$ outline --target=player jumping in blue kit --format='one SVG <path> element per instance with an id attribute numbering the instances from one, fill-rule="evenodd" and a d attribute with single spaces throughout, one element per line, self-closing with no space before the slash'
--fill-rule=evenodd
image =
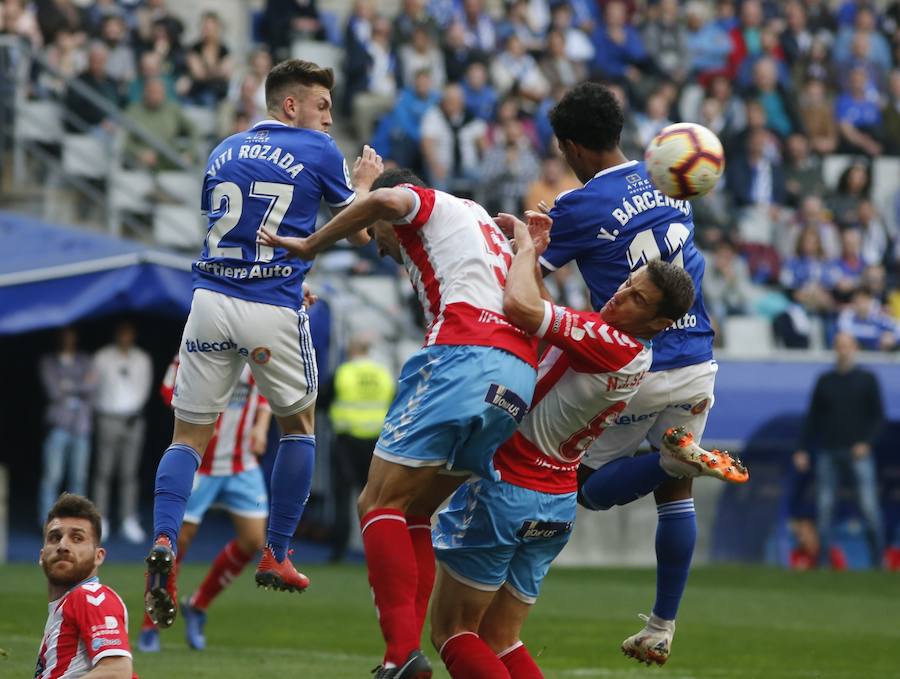
<path id="1" fill-rule="evenodd" d="M 696 525 L 690 477 L 707 473 L 731 481 L 745 480 L 745 471 L 729 479 L 715 454 L 706 456 L 713 466 L 694 467 L 654 454 L 631 457 L 645 438 L 659 451 L 665 431 L 680 426 L 689 434 L 680 440 L 684 446 L 697 446 L 714 400 L 713 387 L 717 366 L 713 358 L 713 330 L 703 304 L 701 285 L 705 261 L 694 244 L 693 209 L 688 201 L 669 198 L 654 187 L 642 162 L 627 159 L 618 147 L 624 113 L 609 89 L 597 83 L 582 83 L 567 94 L 550 113 L 550 121 L 565 159 L 585 187 L 560 195 L 550 213 L 553 220 L 551 244 L 540 260 L 545 272 L 554 271 L 574 259 L 590 291 L 592 306 L 598 310 L 613 296 L 622 280 L 658 257 L 684 268 L 691 275 L 697 295 L 689 311 L 653 340 L 653 367 L 633 399 L 586 455 L 579 470 L 579 500 L 586 508 L 598 510 L 627 503 L 654 491 L 659 519 L 656 539 L 657 567 L 657 598 L 645 629 L 623 642 L 623 651 L 639 660 L 663 664 L 668 657 L 674 630 L 674 622 L 686 583 L 696 538 Z"/>
<path id="2" fill-rule="evenodd" d="M 336 211 L 366 192 L 382 168 L 381 158 L 367 146 L 354 166 L 352 181 L 346 162 L 328 132 L 331 122 L 331 92 L 334 82 L 333 71 L 302 60 L 289 60 L 274 66 L 265 83 L 269 119 L 223 141 L 209 156 L 200 205 L 210 221 L 205 246 L 193 266 L 193 299 L 179 354 L 180 362 L 172 402 L 175 412 L 174 436 L 157 469 L 154 504 L 154 543 L 148 556 L 145 608 L 152 621 L 163 629 L 175 622 L 176 604 L 168 585 L 175 559 L 174 549 L 195 474 L 214 427 L 245 364 L 249 365 L 283 432 L 273 470 L 267 543 L 255 577 L 259 585 L 290 591 L 303 591 L 310 582 L 291 565 L 287 549 L 309 494 L 315 455 L 314 406 L 317 393 L 316 361 L 307 316 L 300 304 L 302 282 L 311 264 L 293 259 L 282 249 L 256 244 L 257 229 L 293 236 L 311 235 L 322 198 Z M 356 244 L 367 242 L 366 234 L 354 236 Z"/>

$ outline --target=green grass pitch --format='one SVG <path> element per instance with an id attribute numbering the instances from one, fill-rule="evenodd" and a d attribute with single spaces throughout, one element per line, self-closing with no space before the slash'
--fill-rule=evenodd
<path id="1" fill-rule="evenodd" d="M 552 570 L 523 636 L 548 678 L 593 677 L 608 679 L 650 677 L 673 679 L 883 679 L 900 676 L 900 575 L 883 573 L 791 573 L 772 569 L 744 567 L 698 568 L 692 573 L 669 663 L 663 668 L 648 668 L 620 655 L 620 641 L 641 627 L 637 615 L 652 605 L 654 577 L 650 570 Z M 313 583 L 303 596 L 257 590 L 248 571 L 212 605 L 207 629 L 208 650 L 202 653 L 187 650 L 180 621 L 162 634 L 163 653 L 150 655 L 135 652 L 135 667 L 141 679 L 334 679 L 367 677 L 378 660 L 382 645 L 363 567 L 351 566 L 305 568 Z M 37 565 L 0 566 L 0 646 L 6 655 L 0 658 L 0 677 L 31 677 L 47 611 L 45 581 Z M 129 607 L 132 644 L 140 626 L 142 570 L 138 565 L 107 565 L 101 571 L 102 580 L 120 592 Z M 180 580 L 185 592 L 196 585 L 203 574 L 203 565 L 188 564 Z M 428 648 L 440 679 L 447 677 L 435 653 Z"/>

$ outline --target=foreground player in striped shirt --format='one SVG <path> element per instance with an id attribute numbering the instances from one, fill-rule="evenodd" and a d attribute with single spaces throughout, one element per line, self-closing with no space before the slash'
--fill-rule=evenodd
<path id="1" fill-rule="evenodd" d="M 185 634 L 188 645 L 196 651 L 206 648 L 205 628 L 207 608 L 223 589 L 231 583 L 264 545 L 268 510 L 268 498 L 264 477 L 257 458 L 265 453 L 271 416 L 268 402 L 259 390 L 249 366 L 245 366 L 232 392 L 230 400 L 216 422 L 215 430 L 196 474 L 177 543 L 176 566 L 166 584 L 175 597 L 177 571 L 195 536 L 206 512 L 211 506 L 222 507 L 227 511 L 235 527 L 236 537 L 227 543 L 216 557 L 197 591 L 179 602 L 185 621 Z M 156 652 L 160 650 L 158 629 L 145 611 L 138 647 L 141 652 Z M 179 363 L 177 355 L 170 365 L 160 390 L 164 403 L 171 405 Z"/>
<path id="2" fill-rule="evenodd" d="M 98 571 L 105 559 L 106 551 L 101 545 L 101 517 L 93 503 L 83 496 L 63 493 L 51 509 L 44 528 L 44 541 L 39 562 L 47 578 L 49 597 L 49 613 L 34 673 L 35 679 L 138 679 L 133 670 L 128 635 L 128 616 L 126 607 L 115 591 L 99 582 Z"/>
<path id="3" fill-rule="evenodd" d="M 544 249 L 535 246 L 530 232 L 549 231 L 550 218 L 530 212 L 528 226 L 506 214 L 497 218 L 499 225 L 515 228 L 516 255 L 509 272 L 504 298 L 504 312 L 518 326 L 549 343 L 539 363 L 537 384 L 529 413 L 512 437 L 499 448 L 493 461 L 503 480 L 471 479 L 456 491 L 448 507 L 440 513 L 433 534 L 435 553 L 440 565 L 432 606 L 432 640 L 453 679 L 535 679 L 543 676 L 518 635 L 551 563 L 567 543 L 576 516 L 579 462 L 584 453 L 626 407 L 652 364 L 651 338 L 689 310 L 694 298 L 694 286 L 688 273 L 672 264 L 656 261 L 629 276 L 599 312 L 584 312 L 554 305 L 543 299 L 537 259 Z"/>
<path id="4" fill-rule="evenodd" d="M 535 384 L 536 341 L 511 324 L 503 312 L 503 287 L 513 252 L 506 238 L 482 206 L 427 187 L 409 170 L 388 170 L 375 180 L 372 194 L 349 207 L 308 239 L 282 238 L 260 229 L 259 244 L 281 248 L 307 259 L 339 239 L 368 228 L 381 252 L 404 264 L 429 320 L 424 347 L 410 358 L 402 369 L 397 395 L 387 415 L 358 505 L 370 581 L 387 649 L 375 679 L 429 679 L 432 675 L 431 665 L 419 645 L 435 570 L 429 517 L 461 481 L 440 471 L 447 471 L 490 478 L 497 476 L 491 461 L 496 447 L 510 436 L 525 415 Z"/>

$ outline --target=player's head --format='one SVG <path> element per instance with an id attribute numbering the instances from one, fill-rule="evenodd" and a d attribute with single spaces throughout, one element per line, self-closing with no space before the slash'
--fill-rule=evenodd
<path id="1" fill-rule="evenodd" d="M 44 527 L 44 540 L 39 562 L 50 584 L 59 587 L 68 588 L 94 575 L 105 558 L 105 549 L 101 547 L 101 518 L 96 506 L 88 499 L 77 494 L 63 493 L 49 511 Z"/>
<path id="2" fill-rule="evenodd" d="M 600 311 L 605 321 L 614 327 L 633 336 L 649 338 L 671 325 L 686 314 L 694 302 L 695 290 L 691 277 L 683 268 L 660 260 L 652 260 L 648 265 L 631 274 Z"/>
<path id="3" fill-rule="evenodd" d="M 401 248 L 392 224 L 380 219 L 367 228 L 368 235 L 376 242 L 379 255 L 383 257 L 388 256 L 402 264 Z M 379 189 L 393 188 L 400 185 L 407 184 L 425 188 L 426 183 L 409 168 L 389 168 L 376 178 L 371 187 L 373 192 Z"/>
<path id="4" fill-rule="evenodd" d="M 858 344 L 854 336 L 845 332 L 841 332 L 835 335 L 834 342 L 834 348 L 837 364 L 840 369 L 846 370 L 854 364 L 856 354 L 858 350 Z"/>
<path id="5" fill-rule="evenodd" d="M 268 114 L 292 127 L 317 130 L 327 132 L 332 124 L 332 106 L 331 91 L 334 86 L 334 74 L 331 68 L 323 68 L 314 63 L 298 59 L 290 59 L 277 64 L 267 75 L 265 85 L 266 102 Z"/>
<path id="6" fill-rule="evenodd" d="M 602 158 L 607 154 L 617 151 L 624 120 L 622 108 L 611 90 L 599 83 L 585 82 L 570 90 L 549 113 L 550 122 L 564 157 L 580 179 L 585 182 L 604 166 Z"/>

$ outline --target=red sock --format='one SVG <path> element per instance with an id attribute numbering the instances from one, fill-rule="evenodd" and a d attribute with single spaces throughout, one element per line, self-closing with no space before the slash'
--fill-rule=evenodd
<path id="1" fill-rule="evenodd" d="M 431 522 L 429 517 L 406 515 L 406 521 L 416 559 L 418 575 L 416 596 L 415 601 L 418 631 L 420 640 L 426 620 L 428 605 L 435 579 L 435 560 L 431 537 Z"/>
<path id="2" fill-rule="evenodd" d="M 523 642 L 519 641 L 516 645 L 497 655 L 507 669 L 510 676 L 519 679 L 543 679 L 543 675 L 532 657 L 525 646 Z"/>
<path id="3" fill-rule="evenodd" d="M 217 595 L 237 577 L 252 558 L 254 554 L 246 554 L 240 548 L 236 540 L 232 540 L 222 549 L 213 562 L 198 590 L 192 598 L 191 605 L 201 610 L 205 610 Z"/>
<path id="4" fill-rule="evenodd" d="M 511 679 L 511 675 L 501 661 L 484 641 L 475 632 L 463 632 L 449 638 L 440 649 L 440 655 L 452 679 Z"/>
<path id="5" fill-rule="evenodd" d="M 384 660 L 401 666 L 410 653 L 420 647 L 419 630 L 417 624 L 416 606 L 417 576 L 416 558 L 403 512 L 388 508 L 376 508 L 361 519 L 362 536 L 367 563 L 369 583 L 372 589 L 382 631 L 387 647 Z"/>

